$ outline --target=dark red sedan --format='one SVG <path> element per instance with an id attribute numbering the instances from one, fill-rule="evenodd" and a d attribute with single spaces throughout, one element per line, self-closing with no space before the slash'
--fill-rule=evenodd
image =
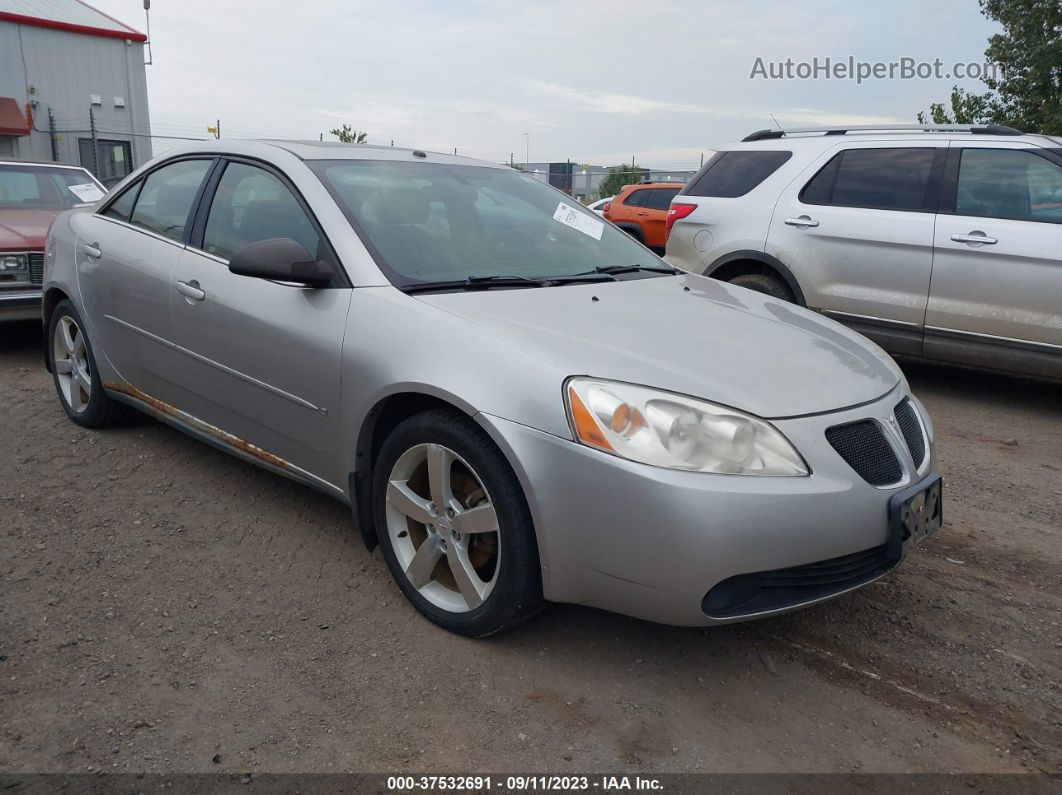
<path id="1" fill-rule="evenodd" d="M 40 314 L 46 235 L 53 219 L 62 211 L 81 204 L 95 203 L 107 190 L 84 168 L 62 164 L 19 161 L 0 161 L 0 321 L 38 318 Z"/>

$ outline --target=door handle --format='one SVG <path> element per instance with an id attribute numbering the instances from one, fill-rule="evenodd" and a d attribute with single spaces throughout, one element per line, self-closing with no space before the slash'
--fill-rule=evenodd
<path id="1" fill-rule="evenodd" d="M 806 215 L 802 215 L 796 218 L 786 218 L 784 221 L 785 224 L 799 228 L 819 227 L 819 222 Z"/>
<path id="2" fill-rule="evenodd" d="M 965 243 L 975 245 L 992 245 L 998 242 L 997 238 L 987 236 L 984 232 L 976 230 L 968 234 L 957 234 L 951 236 L 951 240 L 955 242 Z"/>
<path id="3" fill-rule="evenodd" d="M 186 297 L 193 300 L 202 301 L 205 299 L 206 295 L 205 291 L 201 289 L 197 280 L 192 280 L 189 282 L 177 281 L 175 286 L 177 291 Z"/>
<path id="4" fill-rule="evenodd" d="M 636 215 L 641 216 L 648 216 L 649 214 L 648 212 L 644 211 L 640 211 L 636 213 Z"/>
<path id="5" fill-rule="evenodd" d="M 83 244 L 82 249 L 83 253 L 92 258 L 97 259 L 102 256 L 102 251 L 97 242 L 92 244 Z"/>

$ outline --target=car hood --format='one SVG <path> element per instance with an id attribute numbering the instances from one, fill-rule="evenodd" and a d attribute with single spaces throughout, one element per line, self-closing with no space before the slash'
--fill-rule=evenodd
<path id="1" fill-rule="evenodd" d="M 48 229 L 53 220 L 63 210 L 23 209 L 0 209 L 0 250 L 33 249 L 43 249 Z"/>
<path id="2" fill-rule="evenodd" d="M 472 323 L 475 332 L 553 366 L 562 376 L 585 375 L 640 384 L 705 399 L 769 418 L 791 417 L 837 410 L 876 399 L 894 387 L 902 377 L 894 362 L 875 344 L 815 312 L 695 274 L 618 282 L 508 290 L 491 290 L 420 295 L 418 299 Z"/>

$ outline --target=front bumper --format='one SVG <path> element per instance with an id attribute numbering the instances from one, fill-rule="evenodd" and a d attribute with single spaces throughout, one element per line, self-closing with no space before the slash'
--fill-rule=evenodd
<path id="1" fill-rule="evenodd" d="M 917 400 L 931 450 L 921 468 L 906 460 L 903 480 L 889 488 L 877 488 L 862 480 L 825 440 L 825 428 L 860 419 L 890 417 L 894 406 L 907 395 L 899 384 L 891 392 L 867 405 L 822 415 L 773 422 L 807 459 L 813 475 L 787 478 L 715 475 L 662 469 L 632 462 L 490 415 L 478 417 L 505 450 L 524 486 L 538 535 L 545 596 L 550 600 L 585 604 L 657 622 L 680 625 L 720 624 L 784 612 L 866 585 L 892 568 L 897 561 L 867 569 L 857 582 L 782 608 L 720 617 L 706 614 L 706 597 L 715 586 L 736 576 L 818 564 L 884 547 L 889 539 L 889 506 L 892 496 L 933 477 L 932 426 Z"/>
<path id="2" fill-rule="evenodd" d="M 22 288 L 0 291 L 0 322 L 5 321 L 39 319 L 41 314 L 42 290 L 39 286 L 26 289 Z"/>

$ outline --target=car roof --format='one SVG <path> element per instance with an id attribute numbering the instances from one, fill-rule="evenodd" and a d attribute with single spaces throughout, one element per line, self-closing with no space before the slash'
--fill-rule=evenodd
<path id="1" fill-rule="evenodd" d="M 428 150 L 372 144 L 350 144 L 339 142 L 288 140 L 256 140 L 225 139 L 221 140 L 205 140 L 166 151 L 166 158 L 190 154 L 224 154 L 256 156 L 269 160 L 284 151 L 304 161 L 327 160 L 390 160 L 412 162 L 444 163 L 454 165 L 470 165 L 483 167 L 508 168 L 508 165 Z"/>
<path id="2" fill-rule="evenodd" d="M 8 165 L 29 166 L 37 166 L 73 169 L 87 171 L 82 165 L 46 161 L 37 161 L 13 159 L 0 159 L 0 166 Z"/>

